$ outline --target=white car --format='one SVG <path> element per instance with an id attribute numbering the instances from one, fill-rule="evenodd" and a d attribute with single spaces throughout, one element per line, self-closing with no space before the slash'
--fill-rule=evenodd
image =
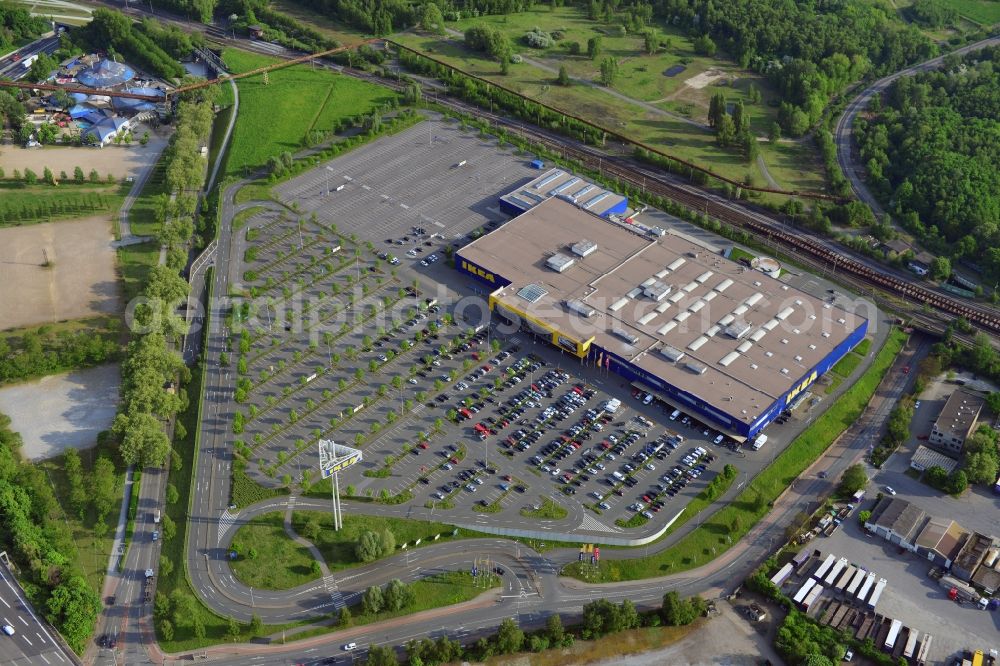
<path id="1" fill-rule="evenodd" d="M 606 511 L 610 509 L 610 505 L 606 502 L 600 502 L 598 505 L 601 509 Z"/>
<path id="2" fill-rule="evenodd" d="M 653 398 L 652 394 L 647 393 L 644 397 L 642 401 L 643 405 L 648 405 L 652 403 L 653 399 Z"/>
<path id="3" fill-rule="evenodd" d="M 354 642 L 349 642 L 351 643 L 344 644 L 341 648 L 345 651 L 352 651 L 356 649 L 358 645 Z"/>
<path id="4" fill-rule="evenodd" d="M 897 494 L 895 490 L 890 486 L 885 486 L 885 492 L 892 496 L 894 496 Z"/>
<path id="5" fill-rule="evenodd" d="M 2 629 L 3 633 L 9 636 L 15 635 L 15 631 L 14 627 L 8 624 L 3 624 Z"/>

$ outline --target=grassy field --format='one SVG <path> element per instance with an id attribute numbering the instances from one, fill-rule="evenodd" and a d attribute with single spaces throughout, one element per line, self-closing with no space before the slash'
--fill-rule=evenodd
<path id="1" fill-rule="evenodd" d="M 339 531 L 332 530 L 332 518 L 329 513 L 308 511 L 294 511 L 293 516 L 292 527 L 298 534 L 303 534 L 306 523 L 310 520 L 318 520 L 321 527 L 320 536 L 314 543 L 321 551 L 329 568 L 333 571 L 349 568 L 361 564 L 355 555 L 355 546 L 364 530 L 378 531 L 389 529 L 395 537 L 397 549 L 406 543 L 411 549 L 417 539 L 421 539 L 424 546 L 434 543 L 433 538 L 437 535 L 442 535 L 438 542 L 442 542 L 452 538 L 455 527 L 441 523 L 383 517 L 346 514 L 343 519 L 343 529 Z"/>
<path id="2" fill-rule="evenodd" d="M 567 513 L 566 509 L 549 498 L 544 497 L 539 505 L 538 510 L 530 509 L 521 509 L 520 515 L 527 518 L 544 519 L 562 519 L 566 517 Z"/>
<path id="3" fill-rule="evenodd" d="M 119 270 L 121 274 L 124 295 L 126 303 L 139 295 L 145 285 L 147 275 L 153 266 L 158 264 L 160 248 L 159 243 L 153 241 L 122 247 L 117 250 Z"/>
<path id="4" fill-rule="evenodd" d="M 28 185 L 8 180 L 0 180 L 0 227 L 31 224 L 91 216 L 118 210 L 127 191 L 126 185 L 108 184 L 64 184 L 56 186 L 46 184 Z"/>
<path id="5" fill-rule="evenodd" d="M 241 175 L 245 169 L 263 165 L 270 156 L 302 149 L 304 136 L 310 128 L 327 129 L 337 120 L 368 112 L 375 106 L 383 104 L 396 95 L 388 89 L 305 65 L 300 65 L 271 72 L 266 86 L 261 75 L 239 81 L 240 109 L 226 162 L 226 174 Z M 230 70 L 237 73 L 277 62 L 277 59 L 227 48 L 222 55 Z"/>
<path id="6" fill-rule="evenodd" d="M 949 4 L 957 9 L 960 15 L 985 26 L 989 26 L 1000 22 L 1000 3 L 995 0 L 949 0 Z"/>
<path id="7" fill-rule="evenodd" d="M 21 348 L 23 336 L 30 331 L 36 333 L 40 336 L 43 347 L 50 345 L 62 334 L 73 334 L 85 332 L 99 332 L 104 336 L 110 339 L 119 339 L 122 333 L 122 320 L 116 316 L 99 316 L 88 318 L 71 320 L 42 325 L 16 329 L 7 329 L 0 332 L 0 338 L 15 350 Z"/>
<path id="8" fill-rule="evenodd" d="M 133 234 L 139 236 L 154 236 L 159 232 L 161 225 L 156 219 L 157 200 L 162 195 L 167 194 L 167 188 L 165 180 L 166 151 L 164 151 L 157 162 L 148 179 L 145 183 L 139 197 L 135 200 L 128 216 L 128 222 Z"/>
<path id="9" fill-rule="evenodd" d="M 604 33 L 609 29 L 604 24 L 587 19 L 583 10 L 567 6 L 550 11 L 540 6 L 522 13 L 505 16 L 485 16 L 448 25 L 460 30 L 478 23 L 487 23 L 509 35 L 518 53 L 534 62 L 512 65 L 507 76 L 500 75 L 498 64 L 461 46 L 461 38 L 406 34 L 394 37 L 403 44 L 437 57 L 463 70 L 488 79 L 531 98 L 566 111 L 681 158 L 688 159 L 725 176 L 740 178 L 748 176 L 759 186 L 769 181 L 757 164 L 751 164 L 735 152 L 718 148 L 710 130 L 683 121 L 684 117 L 704 125 L 710 97 L 716 92 L 723 92 L 731 103 L 742 98 L 750 114 L 752 130 L 759 136 L 765 136 L 777 113 L 767 102 L 775 96 L 766 81 L 720 56 L 709 58 L 695 54 L 689 36 L 671 29 L 661 32 L 671 45 L 656 56 L 645 54 L 642 36 L 619 37 Z M 823 170 L 810 143 L 783 141 L 775 145 L 761 141 L 760 151 L 769 173 L 779 186 L 791 189 L 823 189 Z M 607 54 L 619 60 L 619 75 L 613 86 L 621 94 L 675 115 L 669 117 L 637 102 L 629 102 L 600 89 L 580 83 L 567 87 L 555 85 L 556 71 L 564 64 L 572 77 L 591 82 L 598 80 L 600 60 Z M 562 30 L 566 35 L 550 49 L 534 49 L 523 44 L 523 34 L 536 26 L 546 31 Z M 588 37 L 601 35 L 604 53 L 596 60 L 567 54 L 566 43 L 579 42 L 585 52 Z M 764 95 L 760 104 L 750 104 L 748 93 L 751 83 Z M 671 66 L 684 66 L 684 71 L 671 77 L 664 74 Z"/>
<path id="10" fill-rule="evenodd" d="M 850 353 L 847 354 L 833 366 L 832 371 L 842 377 L 846 378 L 850 376 L 862 361 L 863 357 L 857 354 Z"/>
<path id="11" fill-rule="evenodd" d="M 673 546 L 653 556 L 631 560 L 602 560 L 595 574 L 585 579 L 597 582 L 640 579 L 680 572 L 705 564 L 739 541 L 770 509 L 769 504 L 781 494 L 795 478 L 823 453 L 829 445 L 861 415 L 896 356 L 905 344 L 907 336 L 899 330 L 893 330 L 884 346 L 878 353 L 872 365 L 857 382 L 808 428 L 801 434 L 731 502 L 722 508 Z M 582 569 L 575 563 L 568 566 L 564 573 L 580 578 L 584 577 Z"/>
<path id="12" fill-rule="evenodd" d="M 314 560 L 307 548 L 299 545 L 288 537 L 283 528 L 284 513 L 274 512 L 256 517 L 248 524 L 241 527 L 233 537 L 231 548 L 238 553 L 238 559 L 232 562 L 232 570 L 237 579 L 250 586 L 263 589 L 280 590 L 292 588 L 317 578 L 320 574 L 312 568 Z"/>

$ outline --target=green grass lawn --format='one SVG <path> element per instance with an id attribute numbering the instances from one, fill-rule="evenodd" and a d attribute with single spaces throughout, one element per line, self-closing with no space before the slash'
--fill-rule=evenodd
<path id="1" fill-rule="evenodd" d="M 847 354 L 833 366 L 832 371 L 842 377 L 846 378 L 850 376 L 862 361 L 863 357 L 858 354 Z"/>
<path id="2" fill-rule="evenodd" d="M 361 515 L 345 515 L 343 519 L 343 529 L 335 532 L 332 528 L 332 518 L 328 512 L 294 511 L 292 525 L 297 533 L 304 534 L 304 527 L 310 519 L 318 520 L 321 527 L 320 536 L 314 543 L 322 552 L 328 566 L 333 571 L 354 567 L 362 563 L 355 557 L 355 546 L 364 530 L 380 531 L 387 528 L 394 534 L 398 550 L 404 544 L 408 544 L 408 548 L 413 548 L 415 540 L 422 539 L 422 546 L 445 541 L 452 538 L 455 528 L 447 524 L 424 521 Z M 442 535 L 437 542 L 433 541 L 434 536 Z"/>
<path id="3" fill-rule="evenodd" d="M 239 204 L 251 201 L 272 200 L 271 185 L 262 181 L 253 181 L 241 187 L 237 192 L 235 196 L 235 203 Z"/>
<path id="4" fill-rule="evenodd" d="M 0 227 L 14 226 L 93 216 L 111 213 L 119 208 L 129 187 L 123 184 L 80 184 L 70 183 L 57 186 L 44 184 L 28 185 L 7 180 L 0 180 Z"/>
<path id="5" fill-rule="evenodd" d="M 770 510 L 770 505 L 791 482 L 826 450 L 829 445 L 861 415 L 894 359 L 906 342 L 906 334 L 894 329 L 872 364 L 862 377 L 807 429 L 801 434 L 731 502 L 719 510 L 676 544 L 653 556 L 631 560 L 602 560 L 595 574 L 585 579 L 597 582 L 640 579 L 688 570 L 710 561 L 736 543 Z M 584 578 L 583 570 L 575 562 L 564 570 L 567 575 Z"/>
<path id="6" fill-rule="evenodd" d="M 134 202 L 128 216 L 128 220 L 132 233 L 137 236 L 154 236 L 160 231 L 161 225 L 156 218 L 157 203 L 161 195 L 167 194 L 167 186 L 165 180 L 165 169 L 167 160 L 164 150 L 149 177 L 145 183 L 141 192 Z"/>
<path id="7" fill-rule="evenodd" d="M 529 509 L 521 509 L 520 515 L 527 518 L 544 519 L 562 519 L 566 517 L 568 512 L 565 508 L 555 502 L 550 498 L 545 497 L 542 501 L 537 510 Z"/>
<path id="8" fill-rule="evenodd" d="M 329 129 L 335 121 L 352 116 L 369 112 L 374 107 L 385 103 L 396 95 L 391 90 L 355 79 L 335 74 L 325 69 L 314 69 L 305 64 L 269 72 L 269 83 L 265 85 L 262 75 L 239 80 L 240 108 L 226 162 L 226 174 L 241 175 L 245 169 L 263 165 L 269 157 L 287 151 L 293 153 L 303 147 L 303 139 L 309 128 Z M 274 63 L 279 60 L 234 49 L 226 49 L 222 54 L 230 70 L 237 73 Z"/>
<path id="9" fill-rule="evenodd" d="M 853 352 L 862 356 L 867 356 L 872 344 L 872 340 L 869 338 L 865 338 L 854 348 Z"/>
<path id="10" fill-rule="evenodd" d="M 240 528 L 233 537 L 231 548 L 238 553 L 238 558 L 232 562 L 232 570 L 237 579 L 250 586 L 263 589 L 280 590 L 292 588 L 319 577 L 319 571 L 312 568 L 314 560 L 308 549 L 291 540 L 283 529 L 284 513 L 274 512 L 259 516 Z"/>
<path id="11" fill-rule="evenodd" d="M 147 276 L 152 267 L 158 264 L 160 249 L 159 243 L 153 241 L 122 247 L 117 250 L 119 268 L 126 304 L 139 295 L 145 286 Z"/>
<path id="12" fill-rule="evenodd" d="M 966 17 L 985 26 L 989 26 L 1000 22 L 1000 3 L 995 0 L 949 0 L 948 4 L 952 6 L 958 11 L 961 16 Z"/>

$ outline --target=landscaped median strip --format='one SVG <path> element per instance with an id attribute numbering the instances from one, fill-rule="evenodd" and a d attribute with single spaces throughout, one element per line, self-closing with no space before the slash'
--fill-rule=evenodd
<path id="1" fill-rule="evenodd" d="M 843 394 L 834 404 L 800 435 L 734 499 L 674 545 L 652 556 L 628 560 L 602 559 L 595 574 L 585 576 L 585 570 L 577 563 L 570 564 L 563 572 L 567 575 L 591 582 L 604 582 L 622 580 L 635 580 L 688 570 L 706 563 L 735 545 L 769 511 L 773 501 L 851 425 L 860 417 L 895 358 L 906 342 L 907 335 L 898 329 L 894 329 L 870 366 L 854 385 Z"/>

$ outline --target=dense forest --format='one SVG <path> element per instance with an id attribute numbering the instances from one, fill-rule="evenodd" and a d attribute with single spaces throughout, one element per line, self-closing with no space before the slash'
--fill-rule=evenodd
<path id="1" fill-rule="evenodd" d="M 0 2 L 0 52 L 5 53 L 21 45 L 22 42 L 36 38 L 41 34 L 51 29 L 50 23 L 44 18 L 31 16 L 27 8 L 14 5 L 12 3 Z"/>
<path id="2" fill-rule="evenodd" d="M 28 331 L 12 344 L 0 337 L 0 385 L 9 382 L 21 381 L 77 368 L 89 367 L 114 360 L 120 349 L 117 343 L 96 333 L 85 332 L 65 333 L 49 337 L 38 331 Z"/>
<path id="3" fill-rule="evenodd" d="M 148 21 L 142 24 L 134 24 L 130 18 L 115 10 L 99 8 L 93 12 L 93 20 L 85 27 L 72 31 L 72 40 L 81 48 L 88 51 L 98 50 L 120 55 L 127 61 L 134 63 L 148 72 L 163 78 L 178 78 L 184 76 L 185 71 L 177 61 L 178 57 L 189 54 L 192 40 L 201 40 L 200 36 L 187 36 L 176 28 L 167 27 L 157 22 Z"/>
<path id="4" fill-rule="evenodd" d="M 866 164 L 870 185 L 905 227 L 931 251 L 978 264 L 993 278 L 1000 277 L 1000 111 L 1000 48 L 988 48 L 963 58 L 949 56 L 942 69 L 897 80 L 880 99 L 874 100 L 870 119 L 859 118 L 857 125 L 861 154 Z"/>

